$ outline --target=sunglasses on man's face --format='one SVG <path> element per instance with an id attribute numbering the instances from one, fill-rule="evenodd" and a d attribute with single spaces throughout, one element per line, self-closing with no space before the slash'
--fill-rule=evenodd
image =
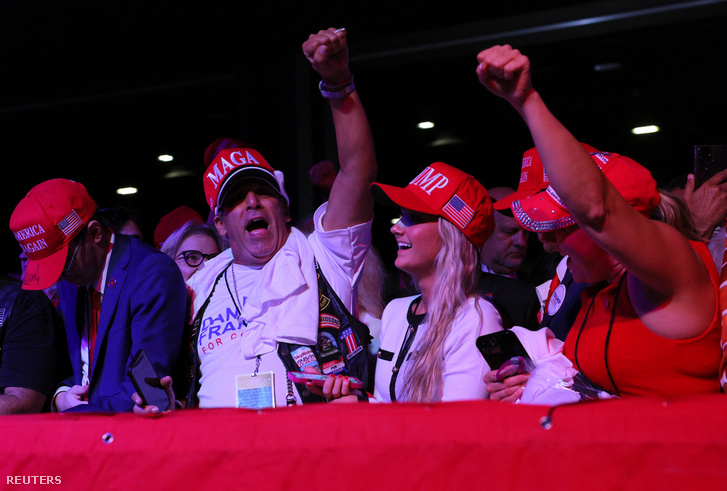
<path id="1" fill-rule="evenodd" d="M 175 259 L 183 259 L 188 266 L 193 267 L 197 267 L 201 265 L 204 261 L 215 257 L 220 253 L 206 254 L 199 251 L 193 250 L 187 250 L 179 253 Z"/>
<path id="2" fill-rule="evenodd" d="M 70 261 L 68 261 L 67 265 L 61 274 L 61 277 L 67 277 L 69 274 L 72 267 L 77 254 L 81 246 L 84 241 L 85 231 L 82 231 L 77 237 L 78 242 L 71 256 Z"/>

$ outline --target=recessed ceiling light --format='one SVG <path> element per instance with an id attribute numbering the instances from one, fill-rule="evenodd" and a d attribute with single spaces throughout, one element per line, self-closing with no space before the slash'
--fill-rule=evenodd
<path id="1" fill-rule="evenodd" d="M 138 191 L 138 189 L 134 187 L 123 187 L 125 188 L 120 188 L 116 190 L 117 194 L 122 195 L 127 195 L 136 194 Z"/>
<path id="2" fill-rule="evenodd" d="M 165 154 L 157 156 L 157 159 L 162 162 L 170 162 L 174 159 L 172 155 Z"/>
<path id="3" fill-rule="evenodd" d="M 648 134 L 655 133 L 660 131 L 659 127 L 655 125 L 645 125 L 647 126 L 642 126 L 633 128 L 631 131 L 633 134 L 638 135 Z"/>
<path id="4" fill-rule="evenodd" d="M 594 71 L 599 72 L 612 71 L 619 70 L 623 67 L 620 63 L 616 62 L 611 62 L 613 63 L 608 63 L 598 64 L 594 66 Z"/>
<path id="5" fill-rule="evenodd" d="M 182 177 L 193 177 L 198 174 L 196 174 L 192 171 L 187 169 L 174 169 L 162 176 L 166 179 L 172 179 Z"/>
<path id="6" fill-rule="evenodd" d="M 430 129 L 434 127 L 435 126 L 433 122 L 429 121 L 424 121 L 417 124 L 417 127 L 421 129 Z"/>
<path id="7" fill-rule="evenodd" d="M 443 135 L 433 141 L 428 145 L 431 147 L 435 147 L 449 145 L 456 145 L 461 144 L 465 142 L 465 140 L 454 136 L 448 135 Z"/>

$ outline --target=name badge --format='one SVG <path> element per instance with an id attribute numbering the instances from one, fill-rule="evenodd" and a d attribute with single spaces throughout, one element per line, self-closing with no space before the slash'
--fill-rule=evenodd
<path id="1" fill-rule="evenodd" d="M 274 380 L 274 371 L 259 373 L 255 375 L 249 374 L 244 374 L 236 376 L 236 407 L 240 408 L 255 409 L 273 408 L 276 407 L 275 403 Z"/>
<path id="2" fill-rule="evenodd" d="M 552 317 L 556 314 L 562 305 L 565 298 L 566 292 L 566 288 L 564 284 L 560 284 L 555 290 L 551 296 L 548 306 L 547 311 L 548 315 Z"/>

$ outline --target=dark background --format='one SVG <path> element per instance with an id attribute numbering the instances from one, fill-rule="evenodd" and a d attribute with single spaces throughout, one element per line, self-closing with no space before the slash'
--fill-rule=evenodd
<path id="1" fill-rule="evenodd" d="M 374 132 L 382 182 L 404 185 L 430 162 L 441 160 L 471 172 L 487 186 L 517 185 L 522 152 L 533 146 L 526 129 L 515 112 L 480 86 L 475 75 L 477 52 L 494 44 L 512 43 L 532 59 L 534 84 L 550 107 L 578 138 L 600 149 L 629 155 L 650 169 L 661 184 L 693 169 L 693 145 L 725 143 L 727 1 L 496 2 L 421 2 L 202 2 L 195 8 L 180 2 L 25 1 L 0 3 L 0 156 L 2 163 L 2 271 L 19 270 L 18 248 L 6 226 L 13 208 L 32 186 L 49 178 L 64 177 L 83 182 L 101 207 L 123 205 L 141 210 L 144 235 L 148 242 L 160 217 L 183 203 L 206 215 L 201 178 L 204 147 L 220 136 L 236 137 L 257 147 L 273 166 L 285 172 L 295 220 L 313 211 L 317 198 L 307 177 L 307 168 L 323 158 L 335 159 L 335 146 L 326 103 L 317 92 L 318 79 L 299 50 L 309 33 L 332 26 L 347 27 L 352 68 Z M 387 235 L 388 221 L 396 211 L 378 207 L 374 241 L 387 262 L 393 246 Z M 632 126 L 656 123 L 663 131 L 642 137 L 630 134 Z M 114 190 L 131 184 L 140 190 L 135 196 L 118 196 Z M 432 120 L 437 127 L 423 131 L 415 126 L 421 120 Z M 175 161 L 163 164 L 155 159 L 161 153 L 173 154 Z M 597 71 L 596 64 L 617 68 Z"/>

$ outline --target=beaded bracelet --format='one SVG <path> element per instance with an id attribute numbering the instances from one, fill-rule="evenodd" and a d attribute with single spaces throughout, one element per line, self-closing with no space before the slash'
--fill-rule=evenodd
<path id="1" fill-rule="evenodd" d="M 319 89 L 323 98 L 334 99 L 344 99 L 356 89 L 354 83 L 353 74 L 349 79 L 339 84 L 331 84 L 321 80 L 319 84 Z"/>

